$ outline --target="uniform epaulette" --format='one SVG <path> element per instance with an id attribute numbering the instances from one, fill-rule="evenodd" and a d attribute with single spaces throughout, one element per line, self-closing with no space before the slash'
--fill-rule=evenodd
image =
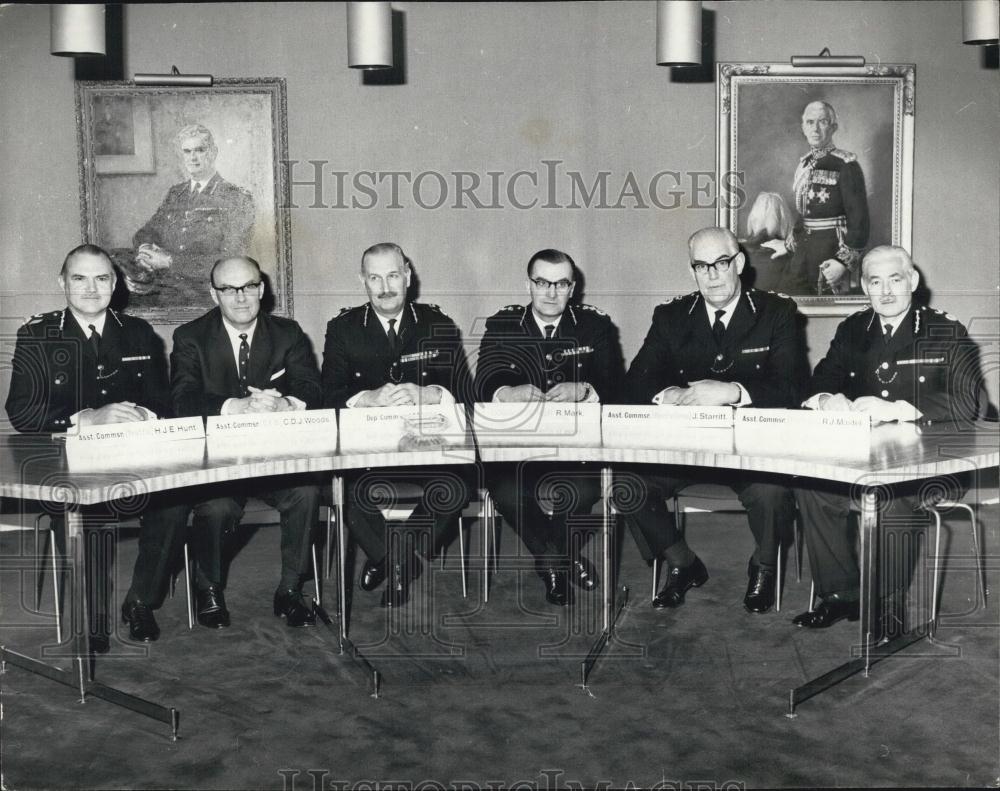
<path id="1" fill-rule="evenodd" d="M 782 298 L 791 300 L 792 298 L 788 295 L 784 293 L 771 290 L 770 289 L 767 293 L 777 296 Z"/>
<path id="2" fill-rule="evenodd" d="M 48 317 L 54 318 L 62 311 L 53 311 L 51 312 L 46 312 L 34 314 L 26 319 L 23 323 L 24 326 L 33 325 L 43 320 Z"/>
<path id="3" fill-rule="evenodd" d="M 856 161 L 857 157 L 854 153 L 838 148 L 834 148 L 830 153 L 836 156 L 846 162 L 851 162 Z"/>
<path id="4" fill-rule="evenodd" d="M 950 321 L 954 322 L 958 322 L 958 319 L 953 315 L 935 308 L 929 308 L 926 306 L 922 306 L 919 310 L 928 310 L 928 309 Z"/>
<path id="5" fill-rule="evenodd" d="M 434 303 L 413 303 L 418 304 L 422 307 L 428 308 L 442 315 L 447 317 L 447 315 L 440 307 L 440 306 Z"/>
<path id="6" fill-rule="evenodd" d="M 367 305 L 361 305 L 355 306 L 343 307 L 335 318 L 340 318 L 349 313 L 359 310 L 363 309 Z"/>
<path id="7" fill-rule="evenodd" d="M 602 310 L 594 306 L 587 304 L 582 303 L 578 306 L 583 310 L 589 311 L 601 316 L 607 316 L 608 314 Z"/>
<path id="8" fill-rule="evenodd" d="M 502 308 L 499 312 L 510 312 L 523 313 L 525 309 L 525 305 L 516 304 L 512 305 L 508 305 Z"/>
<path id="9" fill-rule="evenodd" d="M 682 300 L 692 296 L 696 296 L 701 292 L 694 291 L 687 294 L 675 296 L 670 299 L 665 301 L 660 304 L 664 305 L 668 305 L 674 302 Z"/>

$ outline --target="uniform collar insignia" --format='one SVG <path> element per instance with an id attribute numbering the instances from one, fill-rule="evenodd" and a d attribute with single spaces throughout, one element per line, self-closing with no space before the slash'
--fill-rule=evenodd
<path id="1" fill-rule="evenodd" d="M 418 318 L 416 310 L 413 303 L 408 303 L 413 320 L 414 324 L 418 324 Z"/>
<path id="2" fill-rule="evenodd" d="M 370 302 L 365 305 L 363 320 L 363 327 L 367 328 L 368 319 L 369 315 L 370 307 Z"/>
<path id="3" fill-rule="evenodd" d="M 701 296 L 700 292 L 696 292 L 693 294 L 694 298 L 691 305 L 688 311 L 688 315 L 692 314 Z"/>
<path id="4" fill-rule="evenodd" d="M 123 327 L 123 323 L 121 319 L 115 310 L 109 308 L 107 312 L 110 316 L 112 316 L 119 326 L 119 327 Z"/>
<path id="5" fill-rule="evenodd" d="M 577 319 L 572 305 L 568 305 L 568 310 L 570 317 L 575 327 L 577 324 Z"/>

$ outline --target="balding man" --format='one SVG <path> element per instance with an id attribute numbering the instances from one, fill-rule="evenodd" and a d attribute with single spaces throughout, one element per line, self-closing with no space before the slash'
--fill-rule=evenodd
<path id="1" fill-rule="evenodd" d="M 742 287 L 740 276 L 746 261 L 734 235 L 726 229 L 711 227 L 697 231 L 689 240 L 690 271 L 699 290 L 657 306 L 649 331 L 625 378 L 626 402 L 644 404 L 790 408 L 798 405 L 796 375 L 801 353 L 795 322 L 796 305 L 789 298 Z M 646 487 L 639 503 L 619 503 L 647 563 L 662 557 L 668 566 L 665 585 L 652 602 L 655 609 L 680 607 L 689 588 L 702 585 L 709 577 L 703 562 L 688 548 L 664 502 L 690 484 L 712 480 L 732 487 L 746 508 L 756 547 L 748 566 L 749 585 L 743 602 L 747 610 L 757 613 L 768 611 L 774 600 L 776 567 L 780 540 L 789 535 L 795 507 L 791 492 L 779 481 L 766 476 L 727 472 L 709 473 L 666 468 L 656 473 L 636 469 Z"/>
<path id="2" fill-rule="evenodd" d="M 968 421 L 977 414 L 981 380 L 977 349 L 960 322 L 945 313 L 913 304 L 913 294 L 920 281 L 908 252 L 897 246 L 878 246 L 864 257 L 860 283 L 871 305 L 841 322 L 826 356 L 817 364 L 808 388 L 810 396 L 803 406 L 813 409 L 869 413 L 875 423 L 898 421 Z M 817 607 L 794 618 L 795 625 L 808 628 L 825 628 L 842 619 L 858 620 L 859 614 L 859 571 L 855 545 L 856 532 L 848 520 L 851 502 L 847 488 L 832 484 L 796 490 L 812 574 L 821 601 Z M 921 504 L 918 489 L 930 492 L 943 490 L 925 483 L 898 487 L 882 516 L 887 526 L 908 531 L 918 520 L 915 511 Z M 895 580 L 900 583 L 909 577 L 911 561 L 897 554 Z M 891 539 L 885 546 L 904 543 Z M 926 513 L 919 519 L 926 524 Z"/>
<path id="3" fill-rule="evenodd" d="M 6 409 L 14 429 L 26 433 L 63 433 L 78 427 L 142 421 L 171 416 L 163 343 L 147 322 L 109 309 L 117 278 L 108 252 L 87 243 L 71 250 L 64 261 L 57 280 L 66 297 L 66 308 L 34 316 L 18 331 Z M 143 514 L 138 553 L 130 587 L 121 611 L 132 639 L 147 642 L 158 639 L 160 632 L 152 612 L 162 595 L 167 567 L 176 536 L 186 523 L 187 509 L 172 505 L 168 494 L 152 495 Z M 109 649 L 110 622 L 108 618 L 110 590 L 105 569 L 91 550 L 95 542 L 88 537 L 86 558 L 90 593 L 90 642 L 92 650 L 103 652 Z M 113 505 L 84 509 L 85 524 L 95 526 L 116 519 Z M 61 544 L 64 535 L 61 518 L 52 525 Z"/>
<path id="4" fill-rule="evenodd" d="M 135 260 L 129 265 L 127 283 L 133 294 L 140 296 L 181 286 L 201 292 L 206 270 L 220 257 L 246 255 L 249 251 L 254 221 L 254 207 L 252 193 L 225 180 L 214 168 L 218 149 L 211 131 L 200 123 L 181 128 L 174 138 L 180 165 L 188 178 L 171 187 L 156 212 L 134 235 Z"/>
<path id="5" fill-rule="evenodd" d="M 801 129 L 811 150 L 801 157 L 794 176 L 793 189 L 803 232 L 795 237 L 800 240 L 798 252 L 805 275 L 815 287 L 817 293 L 847 293 L 856 277 L 859 262 L 869 236 L 869 216 L 864 175 L 855 155 L 834 146 L 833 137 L 838 128 L 837 114 L 832 105 L 823 101 L 813 101 L 804 108 Z"/>
<path id="6" fill-rule="evenodd" d="M 322 401 L 319 373 L 308 340 L 296 321 L 261 313 L 260 304 L 265 289 L 259 264 L 249 256 L 217 260 L 209 275 L 211 298 L 217 306 L 201 317 L 175 330 L 171 358 L 171 383 L 174 406 L 178 416 L 206 416 L 319 408 Z M 223 536 L 236 530 L 249 495 L 262 499 L 281 513 L 281 577 L 274 595 L 274 613 L 293 627 L 313 625 L 316 618 L 300 592 L 307 571 L 311 531 L 317 519 L 319 488 L 304 478 L 282 476 L 272 480 L 257 479 L 195 490 L 205 498 L 194 506 L 193 532 L 197 562 L 196 586 L 198 623 L 210 628 L 226 628 L 231 621 L 223 593 Z"/>

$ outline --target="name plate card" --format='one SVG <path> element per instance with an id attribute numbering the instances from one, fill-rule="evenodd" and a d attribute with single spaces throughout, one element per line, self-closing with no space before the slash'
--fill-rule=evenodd
<path id="1" fill-rule="evenodd" d="M 226 456 L 266 455 L 271 452 L 284 454 L 299 448 L 312 451 L 325 449 L 332 453 L 336 450 L 338 431 L 336 409 L 264 413 L 247 413 L 232 415 L 210 416 L 207 420 L 208 449 L 211 458 Z"/>
<path id="2" fill-rule="evenodd" d="M 450 447 L 462 447 L 468 444 L 464 404 L 341 409 L 339 413 L 340 429 L 340 453 L 374 453 L 419 451 Z"/>
<path id="3" fill-rule="evenodd" d="M 536 401 L 522 403 L 500 402 L 476 403 L 474 411 L 474 427 L 477 439 L 481 444 L 497 446 L 524 446 L 557 445 L 567 447 L 599 447 L 601 443 L 601 403 L 565 403 Z"/>
<path id="4" fill-rule="evenodd" d="M 200 464 L 204 457 L 204 425 L 201 417 L 183 418 L 109 424 L 81 428 L 66 436 L 66 452 L 68 465 L 75 470 L 126 469 L 145 468 L 177 463 Z"/>
<path id="5" fill-rule="evenodd" d="M 732 450 L 733 407 L 726 406 L 631 405 L 604 406 L 602 425 L 604 447 L 647 449 L 699 449 L 728 452 Z"/>
<path id="6" fill-rule="evenodd" d="M 871 434 L 871 420 L 867 414 L 854 412 L 747 408 L 735 410 L 735 446 L 738 453 L 774 452 L 787 455 L 822 457 L 826 458 L 868 456 Z"/>

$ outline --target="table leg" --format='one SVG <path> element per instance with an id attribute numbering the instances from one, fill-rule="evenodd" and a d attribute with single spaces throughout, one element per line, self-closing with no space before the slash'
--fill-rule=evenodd
<path id="1" fill-rule="evenodd" d="M 581 686 L 584 691 L 588 691 L 588 681 L 590 673 L 611 637 L 616 621 L 627 603 L 628 589 L 623 587 L 621 604 L 615 609 L 615 592 L 612 577 L 612 545 L 613 539 L 612 526 L 615 513 L 612 503 L 612 469 L 604 466 L 601 471 L 602 513 L 602 537 L 603 557 L 602 561 L 603 581 L 603 614 L 604 628 L 601 634 L 592 646 L 581 666 Z"/>
<path id="2" fill-rule="evenodd" d="M 87 641 L 87 623 L 85 543 L 81 513 L 77 507 L 68 507 L 66 511 L 66 526 L 67 546 L 72 562 L 71 598 L 70 607 L 73 636 L 75 674 L 16 652 L 0 644 L 0 665 L 10 664 L 78 690 L 81 704 L 86 703 L 88 697 L 97 697 L 118 706 L 170 725 L 172 740 L 177 741 L 180 715 L 178 710 L 160 705 L 93 680 L 93 666 Z"/>

